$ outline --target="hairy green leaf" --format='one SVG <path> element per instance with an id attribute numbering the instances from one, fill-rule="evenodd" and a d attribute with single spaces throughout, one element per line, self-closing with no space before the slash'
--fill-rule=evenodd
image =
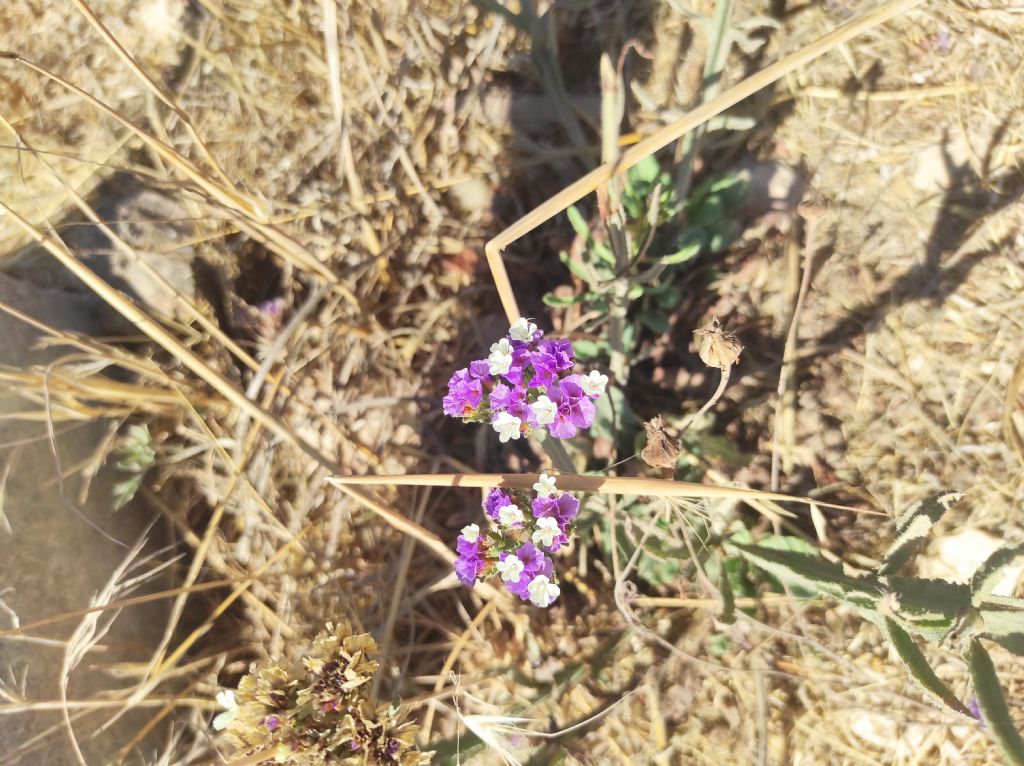
<path id="1" fill-rule="evenodd" d="M 906 510 L 897 520 L 897 538 L 885 555 L 879 571 L 879 575 L 888 575 L 900 570 L 920 548 L 933 526 L 945 513 L 952 504 L 962 497 L 962 493 L 953 491 L 944 491 L 916 503 Z"/>
<path id="2" fill-rule="evenodd" d="M 1013 546 L 1003 548 L 992 553 L 973 576 L 971 584 L 972 600 L 975 606 L 979 606 L 992 595 L 994 590 L 1003 580 L 1005 569 L 1024 566 L 1024 546 Z"/>
<path id="3" fill-rule="evenodd" d="M 970 712 L 942 680 L 938 677 L 914 639 L 895 621 L 887 617 L 884 621 L 886 633 L 894 649 L 913 677 L 923 689 L 953 710 L 969 716 Z"/>
<path id="4" fill-rule="evenodd" d="M 831 596 L 861 609 L 874 610 L 884 592 L 880 582 L 873 576 L 852 576 L 845 573 L 842 566 L 813 556 L 786 550 L 775 550 L 762 546 L 745 545 L 733 541 L 727 544 L 735 549 L 752 564 L 777 577 L 780 581 L 805 588 L 810 592 Z"/>
<path id="5" fill-rule="evenodd" d="M 1001 746 L 1009 762 L 1015 766 L 1024 766 L 1024 742 L 1012 719 L 993 664 L 990 655 L 978 639 L 971 641 L 969 653 L 969 665 L 974 688 L 984 717 L 984 721 L 996 742 Z"/>

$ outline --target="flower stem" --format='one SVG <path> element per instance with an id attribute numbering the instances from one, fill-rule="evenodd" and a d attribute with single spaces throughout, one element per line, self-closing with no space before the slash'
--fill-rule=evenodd
<path id="1" fill-rule="evenodd" d="M 712 407 L 720 398 L 724 392 L 730 377 L 731 366 L 727 365 L 720 368 L 721 372 L 721 380 L 715 392 L 712 396 L 699 411 L 690 417 L 679 429 L 680 436 L 684 432 Z"/>

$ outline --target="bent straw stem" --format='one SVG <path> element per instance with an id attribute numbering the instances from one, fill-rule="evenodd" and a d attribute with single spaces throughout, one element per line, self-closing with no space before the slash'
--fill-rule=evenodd
<path id="1" fill-rule="evenodd" d="M 920 4 L 924 0 L 897 0 L 889 2 L 838 28 L 735 85 L 715 98 L 692 110 L 678 120 L 663 127 L 624 153 L 614 162 L 605 163 L 568 186 L 503 231 L 485 245 L 486 258 L 503 307 L 510 323 L 518 319 L 520 314 L 502 256 L 503 250 L 514 241 L 529 233 L 615 176 L 624 173 L 636 163 L 748 97 L 831 50 L 870 29 Z"/>

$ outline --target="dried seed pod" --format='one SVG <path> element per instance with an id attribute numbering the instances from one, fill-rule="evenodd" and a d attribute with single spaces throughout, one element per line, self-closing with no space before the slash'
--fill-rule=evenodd
<path id="1" fill-rule="evenodd" d="M 725 370 L 737 362 L 742 351 L 743 347 L 734 333 L 721 328 L 719 319 L 715 316 L 707 326 L 694 331 L 694 335 L 698 345 L 698 353 L 702 361 L 708 366 Z"/>
<path id="2" fill-rule="evenodd" d="M 641 457 L 650 467 L 674 468 L 680 452 L 680 443 L 665 431 L 662 420 L 659 416 L 643 424 L 647 435 L 647 443 L 641 453 Z"/>

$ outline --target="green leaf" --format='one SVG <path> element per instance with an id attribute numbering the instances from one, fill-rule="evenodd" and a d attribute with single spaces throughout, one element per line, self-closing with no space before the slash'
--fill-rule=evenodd
<path id="1" fill-rule="evenodd" d="M 1024 656 L 1024 603 L 1019 599 L 999 599 L 998 602 L 985 603 L 979 610 L 978 628 L 981 636 L 996 642 L 1015 655 Z"/>
<path id="2" fill-rule="evenodd" d="M 664 313 L 652 311 L 641 311 L 638 316 L 640 321 L 658 335 L 664 334 L 668 328 L 668 319 Z"/>
<path id="3" fill-rule="evenodd" d="M 598 260 L 603 262 L 612 268 L 614 268 L 616 264 L 615 256 L 610 247 L 604 243 L 595 243 L 591 249 L 591 251 Z"/>
<path id="4" fill-rule="evenodd" d="M 898 623 L 887 617 L 885 621 L 885 628 L 889 639 L 896 652 L 914 678 L 922 688 L 954 711 L 970 716 L 970 712 L 942 680 L 937 675 L 912 637 Z"/>
<path id="5" fill-rule="evenodd" d="M 628 172 L 628 179 L 633 184 L 646 184 L 652 187 L 657 181 L 660 174 L 660 164 L 654 155 L 649 155 L 636 163 Z"/>
<path id="6" fill-rule="evenodd" d="M 138 473 L 130 477 L 113 485 L 112 492 L 114 503 L 114 509 L 119 510 L 130 502 L 134 497 L 140 487 L 145 473 Z"/>
<path id="7" fill-rule="evenodd" d="M 597 282 L 599 281 L 593 271 L 582 262 L 572 259 L 566 251 L 560 251 L 559 257 L 562 262 L 569 270 L 574 275 L 590 287 L 595 287 Z"/>
<path id="8" fill-rule="evenodd" d="M 557 296 L 552 293 L 546 293 L 542 299 L 545 305 L 558 308 L 562 308 L 583 302 L 584 296 L 580 295 L 576 295 L 568 297 L 563 297 Z"/>
<path id="9" fill-rule="evenodd" d="M 895 605 L 896 613 L 894 617 L 900 621 L 904 628 L 934 643 L 941 642 L 969 616 L 971 608 L 969 585 L 923 578 L 890 576 L 886 579 L 891 596 L 886 601 Z"/>
<path id="10" fill-rule="evenodd" d="M 704 200 L 690 212 L 687 221 L 691 227 L 706 227 L 721 220 L 724 212 L 724 207 L 720 197 L 712 195 L 708 197 Z"/>
<path id="11" fill-rule="evenodd" d="M 951 491 L 944 491 L 913 504 L 897 520 L 897 538 L 886 553 L 881 566 L 877 572 L 881 575 L 888 575 L 900 570 L 922 546 L 928 533 L 953 503 L 962 497 L 962 493 Z"/>
<path id="12" fill-rule="evenodd" d="M 604 341 L 596 341 L 585 339 L 573 340 L 573 347 L 577 359 L 582 361 L 594 359 L 603 356 L 607 356 L 609 352 L 608 344 Z"/>
<path id="13" fill-rule="evenodd" d="M 1024 546 L 1013 546 L 1000 549 L 992 553 L 973 576 L 971 584 L 972 596 L 972 603 L 977 606 L 990 597 L 993 591 L 1000 583 L 1004 576 L 1004 570 L 1021 566 L 1024 562 Z"/>
<path id="14" fill-rule="evenodd" d="M 577 235 L 585 240 L 589 239 L 590 235 L 589 227 L 581 212 L 575 205 L 571 205 L 566 209 L 566 214 L 570 224 Z"/>
<path id="15" fill-rule="evenodd" d="M 674 265 L 683 263 L 693 259 L 699 255 L 702 245 L 702 241 L 690 241 L 679 248 L 676 252 L 663 256 L 659 259 L 659 263 L 666 265 Z"/>
<path id="16" fill-rule="evenodd" d="M 1024 742 L 1012 719 L 993 664 L 990 656 L 978 639 L 971 641 L 969 653 L 969 666 L 975 692 L 983 714 L 985 723 L 995 740 L 1002 748 L 1009 762 L 1015 766 L 1024 766 Z"/>
<path id="17" fill-rule="evenodd" d="M 884 591 L 881 584 L 876 578 L 869 576 L 856 577 L 846 574 L 841 566 L 816 557 L 792 551 L 779 551 L 766 547 L 740 544 L 733 540 L 727 544 L 736 550 L 753 565 L 768 572 L 783 582 L 804 588 L 807 592 L 831 596 L 860 609 L 875 610 Z"/>

